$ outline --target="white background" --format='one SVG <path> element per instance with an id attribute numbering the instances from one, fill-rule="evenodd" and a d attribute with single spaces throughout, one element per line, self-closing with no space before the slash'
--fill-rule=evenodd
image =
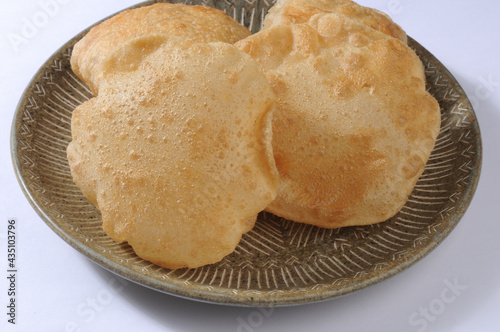
<path id="1" fill-rule="evenodd" d="M 386 11 L 414 38 L 430 51 L 452 72 L 474 103 L 482 134 L 484 154 L 481 179 L 473 201 L 459 225 L 441 245 L 421 261 L 400 274 L 372 287 L 344 297 L 320 303 L 292 307 L 263 310 L 206 304 L 165 295 L 125 281 L 100 268 L 68 245 L 49 229 L 31 207 L 21 191 L 13 171 L 9 147 L 11 123 L 16 106 L 23 91 L 36 71 L 55 50 L 83 29 L 104 17 L 133 4 L 134 0 L 106 2 L 102 0 L 58 0 L 57 7 L 53 5 L 47 22 L 21 44 L 13 45 L 9 39 L 12 34 L 22 35 L 23 26 L 46 9 L 45 4 L 57 0 L 2 0 L 0 7 L 0 220 L 0 331 L 102 331 L 308 331 L 500 331 L 500 218 L 498 197 L 500 154 L 500 37 L 500 2 L 496 0 L 359 0 L 361 4 Z M 8 218 L 16 218 L 18 238 L 17 325 L 7 323 L 7 265 L 6 232 Z"/>

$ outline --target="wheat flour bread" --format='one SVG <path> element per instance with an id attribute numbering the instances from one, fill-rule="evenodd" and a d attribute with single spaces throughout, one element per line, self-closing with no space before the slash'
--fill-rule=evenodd
<path id="1" fill-rule="evenodd" d="M 277 175 L 271 147 L 271 119 L 275 97 L 269 84 L 255 60 L 232 45 L 220 42 L 208 43 L 196 43 L 177 37 L 158 35 L 144 35 L 126 42 L 109 57 L 121 58 L 113 62 L 120 74 L 103 83 L 98 96 L 87 101 L 74 111 L 72 119 L 72 141 L 68 147 L 68 158 L 73 178 L 87 198 L 101 210 L 104 231 L 118 242 L 127 241 L 139 257 L 166 268 L 196 267 L 217 262 L 234 250 L 242 235 L 253 227 L 257 216 L 275 197 L 277 192 Z M 161 44 L 145 57 L 137 57 L 147 43 Z M 120 68 L 120 64 L 134 63 L 136 58 L 142 58 L 135 71 Z"/>
<path id="2" fill-rule="evenodd" d="M 112 51 L 126 41 L 145 34 L 165 34 L 182 37 L 189 40 L 200 42 L 213 42 L 218 41 L 232 43 L 250 35 L 249 30 L 221 11 L 207 6 L 195 6 L 180 4 L 158 3 L 153 5 L 126 10 L 106 20 L 92 28 L 82 39 L 75 44 L 71 59 L 71 66 L 76 75 L 86 83 L 94 94 L 98 94 L 100 82 L 106 78 L 106 74 L 103 70 L 102 65 Z"/>
<path id="3" fill-rule="evenodd" d="M 371 224 L 383 221 L 391 217 L 403 206 L 422 172 L 433 148 L 440 126 L 440 110 L 437 102 L 426 90 L 423 66 L 416 54 L 401 40 L 380 32 L 339 13 L 319 13 L 309 17 L 306 23 L 275 24 L 235 44 L 257 60 L 262 67 L 278 99 L 273 121 L 273 151 L 280 178 L 280 185 L 277 198 L 265 209 L 287 219 L 329 228 Z"/>

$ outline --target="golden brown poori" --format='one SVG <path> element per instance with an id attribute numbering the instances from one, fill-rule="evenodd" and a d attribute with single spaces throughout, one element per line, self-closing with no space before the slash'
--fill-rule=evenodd
<path id="1" fill-rule="evenodd" d="M 256 59 L 262 67 L 278 99 L 273 121 L 273 151 L 280 178 L 278 197 L 265 209 L 287 219 L 329 228 L 378 223 L 392 217 L 403 206 L 422 172 L 433 148 L 440 126 L 440 109 L 435 99 L 426 91 L 423 65 L 417 56 L 404 42 L 366 26 L 342 14 L 334 13 L 318 13 L 309 18 L 305 24 L 275 24 L 235 44 Z"/>
<path id="2" fill-rule="evenodd" d="M 143 59 L 136 70 L 122 73 L 103 83 L 99 95 L 75 109 L 72 119 L 72 141 L 68 147 L 68 158 L 74 181 L 101 212 L 104 230 L 117 242 L 127 241 L 141 258 L 167 268 L 196 267 L 217 262 L 233 251 L 243 234 L 252 228 L 257 216 L 277 195 L 277 175 L 271 148 L 271 118 L 275 97 L 270 86 L 257 63 L 249 56 L 228 43 L 195 43 L 170 36 L 163 39 L 162 45 Z M 135 59 L 134 53 L 141 52 L 144 39 L 151 41 L 155 36 L 141 36 L 126 42 L 118 53 Z"/>
<path id="3" fill-rule="evenodd" d="M 331 12 L 344 15 L 358 22 L 392 37 L 397 38 L 406 43 L 407 37 L 403 29 L 384 13 L 375 9 L 362 6 L 350 0 L 277 0 L 275 4 L 269 11 L 264 20 L 264 29 L 276 25 L 306 23 L 314 14 Z"/>
<path id="4" fill-rule="evenodd" d="M 385 14 L 347 0 L 279 0 L 264 19 L 264 28 L 254 35 L 223 12 L 204 6 L 160 4 L 125 11 L 96 26 L 75 46 L 71 60 L 73 70 L 97 95 L 74 110 L 72 121 L 72 141 L 68 147 L 68 159 L 74 181 L 86 196 L 101 211 L 104 231 L 117 242 L 129 242 L 139 257 L 166 268 L 192 268 L 218 262 L 233 251 L 244 234 L 253 228 L 258 213 L 264 210 L 290 220 L 328 228 L 373 224 L 387 220 L 402 208 L 423 171 L 439 133 L 440 111 L 438 103 L 427 91 L 423 66 L 417 55 L 406 45 L 406 33 Z"/>
<path id="5" fill-rule="evenodd" d="M 109 54 L 117 47 L 128 40 L 146 34 L 165 34 L 182 37 L 196 42 L 213 42 L 218 41 L 232 43 L 250 35 L 249 30 L 221 11 L 207 6 L 192 6 L 181 4 L 159 3 L 152 5 L 126 10 L 106 20 L 92 28 L 74 47 L 71 59 L 72 68 L 76 75 L 84 81 L 95 95 L 98 93 L 100 83 L 105 77 L 102 66 Z"/>

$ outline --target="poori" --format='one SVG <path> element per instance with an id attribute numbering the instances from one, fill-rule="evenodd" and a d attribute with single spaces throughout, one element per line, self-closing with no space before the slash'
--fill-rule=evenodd
<path id="1" fill-rule="evenodd" d="M 195 6 L 180 4 L 158 3 L 153 5 L 126 10 L 106 20 L 92 28 L 82 39 L 75 44 L 71 59 L 71 66 L 76 75 L 84 81 L 95 95 L 98 93 L 100 83 L 110 72 L 104 72 L 102 66 L 110 53 L 112 51 L 126 41 L 145 34 L 165 34 L 182 37 L 196 42 L 213 42 L 218 41 L 232 43 L 250 35 L 249 30 L 221 11 L 207 6 L 199 5 Z"/>
<path id="2" fill-rule="evenodd" d="M 125 11 L 94 27 L 74 48 L 71 62 L 74 72 L 87 83 L 96 96 L 75 109 L 72 119 L 72 141 L 68 147 L 68 158 L 73 179 L 85 195 L 101 211 L 104 231 L 117 242 L 128 242 L 141 258 L 166 268 L 193 268 L 220 261 L 234 250 L 243 234 L 251 230 L 260 211 L 264 210 L 293 221 L 329 228 L 371 224 L 385 221 L 397 213 L 406 202 L 424 168 L 436 141 L 440 126 L 440 109 L 436 100 L 427 92 L 423 66 L 419 58 L 407 45 L 406 33 L 385 14 L 347 0 L 279 0 L 265 18 L 263 29 L 254 35 L 223 12 L 204 6 L 160 4 Z"/>
<path id="3" fill-rule="evenodd" d="M 252 228 L 258 214 L 275 198 L 277 190 L 277 175 L 271 147 L 271 117 L 276 97 L 256 61 L 232 45 L 220 42 L 208 43 L 196 43 L 179 37 L 159 35 L 144 35 L 126 42 L 109 57 L 120 57 L 112 63 L 134 63 L 145 44 L 161 40 L 161 44 L 141 60 L 135 71 L 123 71 L 104 82 L 97 97 L 91 99 L 75 109 L 72 118 L 72 141 L 68 147 L 68 158 L 73 179 L 88 199 L 96 205 L 102 214 L 103 230 L 116 241 L 129 243 L 139 257 L 166 268 L 196 267 L 217 262 L 233 251 L 244 233 Z"/>
<path id="4" fill-rule="evenodd" d="M 406 43 L 407 39 L 406 32 L 386 14 L 378 10 L 360 5 L 350 0 L 277 0 L 275 4 L 269 11 L 264 20 L 264 29 L 274 25 L 305 23 L 315 14 L 332 12 L 344 15 L 352 19 L 357 22 L 393 37 L 397 38 Z"/>
<path id="5" fill-rule="evenodd" d="M 328 228 L 372 224 L 386 220 L 396 214 L 405 203 L 423 170 L 433 148 L 440 126 L 440 111 L 438 103 L 426 90 L 423 65 L 416 54 L 401 40 L 371 28 L 343 14 L 328 12 L 320 12 L 307 19 L 306 23 L 275 24 L 235 44 L 258 61 L 272 86 L 278 100 L 273 120 L 273 151 L 280 178 L 278 197 L 265 209 L 283 218 Z"/>

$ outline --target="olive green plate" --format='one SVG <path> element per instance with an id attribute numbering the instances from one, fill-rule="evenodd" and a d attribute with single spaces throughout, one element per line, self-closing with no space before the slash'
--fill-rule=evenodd
<path id="1" fill-rule="evenodd" d="M 70 70 L 70 57 L 73 45 L 85 34 L 86 30 L 61 47 L 38 71 L 26 89 L 17 108 L 13 122 L 11 142 L 13 160 L 19 182 L 31 204 L 48 226 L 73 247 L 101 266 L 139 284 L 170 294 L 202 301 L 227 304 L 257 306 L 290 305 L 325 300 L 350 293 L 386 279 L 407 268 L 426 255 L 448 235 L 461 219 L 473 196 L 479 177 L 482 153 L 479 127 L 473 109 L 463 90 L 444 66 L 424 48 L 410 38 L 409 43 L 423 61 L 430 91 L 439 102 L 442 110 L 442 122 L 440 134 L 425 171 L 406 204 L 398 214 L 386 222 L 366 227 L 353 227 L 331 230 L 293 222 L 262 212 L 254 229 L 243 237 L 235 252 L 216 264 L 193 269 L 170 270 L 161 268 L 137 257 L 129 245 L 115 242 L 102 231 L 100 214 L 73 183 L 66 156 L 66 147 L 70 140 L 70 123 L 72 111 L 79 105 L 93 96 L 88 89 Z M 266 0 L 250 1 L 203 1 L 203 3 L 222 9 L 255 32 L 259 30 L 261 21 L 270 5 Z"/>

